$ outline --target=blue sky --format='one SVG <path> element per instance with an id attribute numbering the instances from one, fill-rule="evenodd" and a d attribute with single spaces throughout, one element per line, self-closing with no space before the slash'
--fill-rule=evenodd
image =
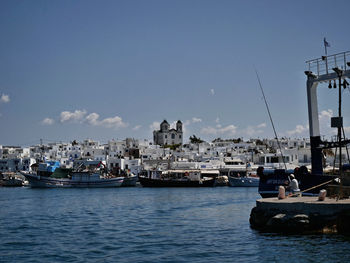
<path id="1" fill-rule="evenodd" d="M 203 1 L 31 1 L 1 0 L 0 8 L 0 145 L 26 145 L 39 142 L 40 137 L 48 141 L 66 141 L 90 138 L 104 141 L 129 137 L 151 139 L 153 129 L 165 118 L 170 124 L 181 119 L 185 127 L 185 142 L 192 133 L 208 141 L 218 137 L 225 138 L 273 138 L 273 133 L 254 71 L 254 67 L 258 70 L 279 136 L 298 137 L 308 137 L 307 123 L 306 78 L 303 72 L 306 68 L 305 60 L 321 57 L 324 53 L 323 38 L 326 37 L 331 46 L 328 50 L 329 54 L 350 50 L 350 35 L 346 32 L 350 21 L 348 14 L 350 1 Z M 323 85 L 319 93 L 319 108 L 321 117 L 321 134 L 329 136 L 333 131 L 328 129 L 329 117 L 337 113 L 337 92 Z M 350 91 L 345 89 L 343 109 L 346 127 L 350 127 Z"/>

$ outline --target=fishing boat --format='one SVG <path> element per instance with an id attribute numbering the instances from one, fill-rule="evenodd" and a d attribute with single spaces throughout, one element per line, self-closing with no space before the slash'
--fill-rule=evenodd
<path id="1" fill-rule="evenodd" d="M 124 178 L 122 185 L 120 186 L 125 187 L 129 187 L 136 186 L 136 184 L 138 180 L 138 176 L 134 174 L 131 173 L 122 177 Z"/>
<path id="2" fill-rule="evenodd" d="M 93 188 L 100 187 L 104 188 L 109 187 L 117 187 L 121 186 L 124 180 L 124 177 L 117 177 L 106 174 L 103 169 L 100 169 L 100 164 L 93 168 L 84 166 L 85 167 L 80 166 L 76 170 L 60 168 L 55 161 L 54 163 L 46 163 L 46 165 L 39 165 L 39 168 L 37 172 L 20 172 L 28 181 L 30 186 L 34 188 L 67 188 L 82 187 Z"/>
<path id="3" fill-rule="evenodd" d="M 279 186 L 288 186 L 290 181 L 289 175 L 293 173 L 298 182 L 302 195 L 316 195 L 329 184 L 345 183 L 342 173 L 343 167 L 341 157 L 339 159 L 339 174 L 334 173 L 326 175 L 323 170 L 323 149 L 339 148 L 339 157 L 341 154 L 342 148 L 349 144 L 350 140 L 346 140 L 343 127 L 343 120 L 341 114 L 341 89 L 347 85 L 345 79 L 350 77 L 350 63 L 345 61 L 350 59 L 350 51 L 341 53 L 312 60 L 306 62 L 309 68 L 305 73 L 307 80 L 306 84 L 307 88 L 309 127 L 311 147 L 311 172 L 304 166 L 295 168 L 294 170 L 280 169 L 266 169 L 259 167 L 256 174 L 260 177 L 259 188 L 259 194 L 264 198 L 278 196 Z M 335 83 L 338 81 L 339 91 L 339 116 L 331 118 L 331 126 L 338 129 L 338 138 L 337 142 L 329 142 L 321 140 L 317 99 L 317 86 L 321 83 L 328 83 L 328 87 L 332 88 L 331 82 Z M 273 128 L 273 123 L 258 75 L 257 75 L 260 87 L 264 97 L 265 102 Z M 278 137 L 275 131 L 276 139 Z M 312 72 L 313 69 L 317 72 Z"/>
<path id="4" fill-rule="evenodd" d="M 226 175 L 228 179 L 228 185 L 232 187 L 257 187 L 259 184 L 259 177 L 253 175 L 253 171 L 246 165 L 242 165 L 241 167 L 228 168 L 222 169 L 220 170 L 222 174 Z"/>
<path id="5" fill-rule="evenodd" d="M 202 176 L 201 170 L 169 170 L 165 171 L 151 170 L 144 170 L 139 175 L 139 180 L 140 184 L 144 187 L 213 187 L 215 184 L 215 177 Z"/>
<path id="6" fill-rule="evenodd" d="M 0 186 L 9 187 L 16 187 L 23 186 L 23 182 L 22 178 L 20 178 L 14 173 L 0 173 Z"/>
<path id="7" fill-rule="evenodd" d="M 102 176 L 98 173 L 86 172 L 74 172 L 67 178 L 55 178 L 37 175 L 35 174 L 30 174 L 22 173 L 26 178 L 29 182 L 29 185 L 33 188 L 59 188 L 82 187 L 91 187 L 89 188 L 102 187 L 104 188 L 109 187 L 118 187 L 122 185 L 124 178 L 120 177 L 111 178 Z"/>
<path id="8" fill-rule="evenodd" d="M 229 185 L 233 187 L 258 187 L 259 185 L 259 181 L 260 181 L 259 177 L 245 176 L 236 177 L 232 176 L 227 177 L 229 181 Z"/>

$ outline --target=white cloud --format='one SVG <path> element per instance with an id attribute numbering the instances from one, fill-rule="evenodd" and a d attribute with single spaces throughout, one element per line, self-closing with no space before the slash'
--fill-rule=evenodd
<path id="1" fill-rule="evenodd" d="M 325 135 L 327 136 L 334 135 L 337 133 L 337 129 L 333 128 L 331 128 L 331 119 L 334 115 L 333 110 L 329 109 L 328 110 L 324 110 L 319 113 L 319 119 L 320 131 L 321 135 Z"/>
<path id="2" fill-rule="evenodd" d="M 0 98 L 0 102 L 5 103 L 6 103 L 10 102 L 10 98 L 9 95 L 3 94 L 2 94 Z"/>
<path id="3" fill-rule="evenodd" d="M 214 127 L 210 126 L 202 128 L 200 132 L 203 134 L 214 135 L 216 135 L 218 133 L 218 129 Z"/>
<path id="4" fill-rule="evenodd" d="M 329 109 L 328 110 L 324 110 L 320 112 L 322 113 L 319 113 L 319 119 L 320 121 L 329 120 L 332 116 L 333 118 L 333 110 Z"/>
<path id="5" fill-rule="evenodd" d="M 44 125 L 50 125 L 54 124 L 54 120 L 51 118 L 47 118 L 43 119 L 41 123 Z"/>
<path id="6" fill-rule="evenodd" d="M 262 123 L 258 125 L 257 124 L 257 128 L 265 128 L 266 127 L 266 123 Z"/>
<path id="7" fill-rule="evenodd" d="M 236 133 L 237 127 L 233 125 L 230 125 L 223 128 L 220 128 L 219 132 L 225 134 L 235 135 Z"/>
<path id="8" fill-rule="evenodd" d="M 160 128 L 160 122 L 155 121 L 149 126 L 150 130 L 154 131 L 155 130 L 159 130 Z"/>
<path id="9" fill-rule="evenodd" d="M 322 135 L 329 136 L 334 135 L 337 133 L 337 129 L 331 128 L 330 123 L 331 125 L 331 119 L 333 116 L 333 110 L 329 109 L 327 110 L 322 110 L 319 114 L 319 120 L 320 134 Z M 297 135 L 301 136 L 306 137 L 310 134 L 308 134 L 309 129 L 309 125 L 305 125 L 299 124 L 292 130 L 290 130 L 286 132 L 289 136 Z"/>
<path id="10" fill-rule="evenodd" d="M 170 129 L 176 129 L 176 125 L 177 121 L 173 121 L 170 125 Z"/>
<path id="11" fill-rule="evenodd" d="M 128 126 L 128 124 L 123 122 L 122 118 L 118 116 L 116 116 L 114 117 L 106 118 L 101 121 L 100 124 L 100 125 L 104 126 L 108 128 L 116 128 L 114 129 L 124 128 Z"/>
<path id="12" fill-rule="evenodd" d="M 187 121 L 183 122 L 183 125 L 186 126 L 191 124 L 191 121 L 189 120 L 185 120 Z"/>
<path id="13" fill-rule="evenodd" d="M 202 122 L 202 119 L 194 117 L 192 119 L 192 123 L 195 123 Z"/>
<path id="14" fill-rule="evenodd" d="M 211 95 L 215 95 L 215 90 L 214 89 L 210 89 L 210 93 Z"/>
<path id="15" fill-rule="evenodd" d="M 84 110 L 77 110 L 73 112 L 65 111 L 61 112 L 60 117 L 60 122 L 64 123 L 69 121 L 77 123 L 87 123 L 93 126 L 101 126 L 109 128 L 116 128 L 114 129 L 124 128 L 128 126 L 128 124 L 124 122 L 123 121 L 121 117 L 117 116 L 107 118 L 100 120 L 100 116 L 99 114 L 94 112 L 89 114 L 86 116 L 87 112 Z"/>
<path id="16" fill-rule="evenodd" d="M 245 129 L 245 133 L 249 136 L 250 136 L 254 135 L 256 131 L 254 127 L 253 126 L 249 126 Z"/>
<path id="17" fill-rule="evenodd" d="M 79 122 L 83 121 L 84 117 L 85 116 L 87 112 L 84 110 L 77 110 L 73 112 L 65 111 L 61 112 L 60 116 L 60 120 L 62 123 L 65 122 L 70 121 L 75 122 Z"/>
<path id="18" fill-rule="evenodd" d="M 239 132 L 243 134 L 244 135 L 250 137 L 258 135 L 264 132 L 264 130 L 262 130 L 266 127 L 266 123 L 260 123 L 262 124 L 254 125 L 250 125 L 244 129 Z"/>
<path id="19" fill-rule="evenodd" d="M 136 126 L 131 129 L 135 131 L 136 131 L 140 129 L 142 126 L 140 125 L 136 125 Z"/>
<path id="20" fill-rule="evenodd" d="M 232 136 L 236 134 L 237 132 L 237 127 L 233 125 L 229 125 L 225 127 L 213 127 L 211 126 L 205 127 L 201 129 L 201 133 L 211 135 L 225 135 Z"/>
<path id="21" fill-rule="evenodd" d="M 289 136 L 298 135 L 303 135 L 308 131 L 308 127 L 307 126 L 299 125 L 301 124 L 297 125 L 296 125 L 295 129 L 287 131 L 287 133 Z"/>
<path id="22" fill-rule="evenodd" d="M 92 113 L 87 116 L 86 117 L 86 121 L 90 124 L 94 126 L 98 126 L 99 124 L 99 120 L 98 122 L 99 116 L 100 115 L 96 113 Z"/>
<path id="23" fill-rule="evenodd" d="M 243 133 L 246 135 L 251 136 L 255 135 L 260 134 L 264 131 L 258 128 L 259 124 L 258 126 L 249 126 L 243 130 Z"/>
<path id="24" fill-rule="evenodd" d="M 100 115 L 96 113 L 92 113 L 85 117 L 87 122 L 91 125 L 96 126 L 101 126 L 109 128 L 113 128 L 118 129 L 127 127 L 128 125 L 127 123 L 123 122 L 122 118 L 118 116 L 111 117 L 100 120 L 99 119 Z"/>

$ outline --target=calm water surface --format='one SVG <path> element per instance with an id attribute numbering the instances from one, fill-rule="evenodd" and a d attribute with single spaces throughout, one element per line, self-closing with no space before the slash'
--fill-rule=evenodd
<path id="1" fill-rule="evenodd" d="M 0 262 L 284 262 L 350 262 L 350 240 L 338 235 L 286 236 L 270 234 L 262 234 L 249 228 L 249 214 L 258 197 L 256 188 L 233 188 L 227 187 L 205 188 L 164 188 L 160 189 L 136 187 L 136 188 L 90 189 L 42 189 L 20 188 L 0 188 Z"/>

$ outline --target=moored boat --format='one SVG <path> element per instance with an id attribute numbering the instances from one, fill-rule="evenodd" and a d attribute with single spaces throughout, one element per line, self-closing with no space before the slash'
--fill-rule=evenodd
<path id="1" fill-rule="evenodd" d="M 201 176 L 201 170 L 168 170 L 163 172 L 161 171 L 154 170 L 148 171 L 143 171 L 139 176 L 139 180 L 141 185 L 145 187 L 213 187 L 215 184 L 215 177 L 207 177 Z"/>
<path id="2" fill-rule="evenodd" d="M 55 161 L 54 163 L 49 163 L 46 165 L 39 166 L 39 170 L 35 173 L 25 172 L 20 172 L 28 181 L 30 186 L 34 188 L 59 188 L 82 187 L 86 187 L 90 188 L 94 187 L 117 187 L 121 186 L 124 180 L 124 177 L 117 177 L 105 174 L 103 169 L 100 169 L 100 163 L 96 166 L 91 168 L 85 167 L 84 168 L 80 167 L 74 171 L 71 169 L 60 168 Z"/>
<path id="3" fill-rule="evenodd" d="M 104 187 L 102 188 L 111 187 L 118 187 L 122 185 L 124 177 L 106 177 L 102 176 L 98 173 L 88 172 L 74 172 L 67 178 L 55 178 L 46 176 L 42 176 L 34 174 L 21 172 L 26 178 L 28 180 L 29 184 L 32 188 L 59 188 L 82 187 L 92 188 Z"/>
<path id="4" fill-rule="evenodd" d="M 246 176 L 238 177 L 229 176 L 228 178 L 229 182 L 229 185 L 233 187 L 258 187 L 259 185 L 259 177 Z"/>
<path id="5" fill-rule="evenodd" d="M 13 173 L 4 174 L 0 173 L 0 186 L 9 187 L 16 187 L 23 186 L 23 180 L 17 176 Z"/>
<path id="6" fill-rule="evenodd" d="M 136 184 L 138 180 L 138 176 L 133 174 L 129 174 L 129 175 L 124 176 L 123 182 L 121 186 L 124 187 L 136 186 Z"/>

